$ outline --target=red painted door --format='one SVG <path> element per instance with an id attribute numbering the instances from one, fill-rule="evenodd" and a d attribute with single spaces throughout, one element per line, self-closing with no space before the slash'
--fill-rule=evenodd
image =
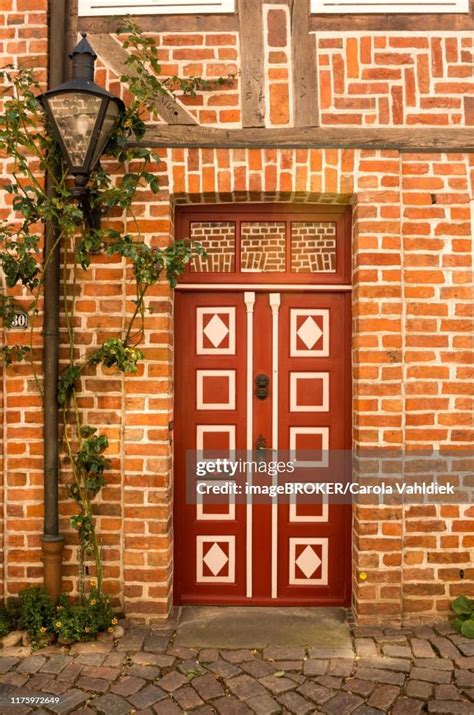
<path id="1" fill-rule="evenodd" d="M 350 293 L 301 289 L 283 290 L 276 285 L 222 290 L 189 289 L 176 295 L 175 509 L 174 514 L 175 554 L 175 603 L 278 605 L 348 605 L 350 596 L 350 552 L 351 506 L 324 503 L 322 499 L 301 502 L 297 496 L 265 503 L 229 497 L 226 503 L 193 502 L 186 490 L 186 450 L 253 450 L 258 445 L 276 450 L 311 451 L 314 463 L 303 466 L 323 466 L 329 450 L 350 449 L 351 402 L 350 379 Z M 257 376 L 266 376 L 269 394 L 263 399 L 255 395 Z"/>

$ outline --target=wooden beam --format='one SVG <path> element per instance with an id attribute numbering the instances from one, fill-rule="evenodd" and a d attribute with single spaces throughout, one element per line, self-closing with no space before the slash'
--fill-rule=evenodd
<path id="1" fill-rule="evenodd" d="M 453 33 L 461 31 L 474 31 L 474 2 L 470 0 L 470 13 L 436 14 L 373 14 L 365 15 L 361 14 L 321 15 L 312 14 L 310 18 L 310 30 L 314 32 L 329 31 L 340 32 L 355 31 L 382 31 L 388 33 L 392 31 L 407 31 L 411 33 L 415 31 L 452 31 Z"/>
<path id="2" fill-rule="evenodd" d="M 318 126 L 319 122 L 317 69 L 316 62 L 316 48 L 315 37 L 309 33 L 310 0 L 293 0 L 290 4 L 291 20 L 291 37 L 293 80 L 294 124 L 298 127 L 313 126 Z"/>
<path id="3" fill-rule="evenodd" d="M 140 144 L 149 147 L 255 148 L 350 148 L 399 150 L 413 152 L 474 152 L 474 128 L 442 128 L 436 127 L 395 129 L 347 128 L 320 127 L 312 128 L 258 129 L 253 128 L 241 129 L 224 129 L 200 126 L 164 126 L 149 127 Z"/>
<path id="4" fill-rule="evenodd" d="M 128 54 L 119 42 L 112 35 L 100 33 L 87 35 L 92 46 L 101 60 L 113 70 L 118 77 L 131 71 L 126 65 Z M 196 120 L 170 95 L 165 95 L 157 94 L 154 99 L 155 108 L 157 112 L 168 124 L 177 125 L 197 125 Z"/>
<path id="5" fill-rule="evenodd" d="M 470 14 L 371 14 L 311 15 L 309 21 L 311 31 L 334 31 L 338 32 L 357 31 L 433 31 L 465 31 L 474 30 L 474 12 L 472 0 Z M 237 14 L 219 15 L 165 15 L 153 14 L 134 17 L 144 31 L 157 33 L 166 32 L 237 32 L 239 28 L 239 19 Z M 78 30 L 93 33 L 115 33 L 121 21 L 113 17 L 78 17 Z M 254 0 L 254 4 L 259 4 L 259 0 Z"/>
<path id="6" fill-rule="evenodd" d="M 157 12 L 156 14 L 135 16 L 134 18 L 144 31 L 157 33 L 168 32 L 172 33 L 179 32 L 193 33 L 198 32 L 238 32 L 239 24 L 237 14 L 213 15 L 190 15 L 186 14 L 168 15 L 161 15 Z M 93 33 L 116 33 L 121 23 L 118 17 L 78 17 L 78 30 Z"/>
<path id="7" fill-rule="evenodd" d="M 265 122 L 264 77 L 263 38 L 263 28 L 262 5 L 254 0 L 239 0 L 240 54 L 241 77 L 242 89 L 241 93 L 242 101 L 242 123 L 244 127 L 263 127 Z"/>

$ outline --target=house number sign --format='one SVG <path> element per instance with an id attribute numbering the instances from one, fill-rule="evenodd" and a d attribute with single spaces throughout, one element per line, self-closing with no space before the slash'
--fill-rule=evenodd
<path id="1" fill-rule="evenodd" d="M 28 328 L 28 314 L 22 311 L 16 311 L 15 315 L 11 324 L 12 328 L 24 329 Z"/>

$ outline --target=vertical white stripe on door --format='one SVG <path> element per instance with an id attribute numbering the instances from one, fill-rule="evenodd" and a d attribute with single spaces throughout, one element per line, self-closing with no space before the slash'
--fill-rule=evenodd
<path id="1" fill-rule="evenodd" d="M 247 311 L 247 348 L 246 411 L 247 428 L 246 429 L 246 448 L 248 452 L 253 451 L 253 317 L 255 301 L 255 292 L 244 292 L 244 300 Z M 246 594 L 247 598 L 251 598 L 253 593 L 252 584 L 252 550 L 253 546 L 252 541 L 253 532 L 252 515 L 252 500 L 251 495 L 247 495 L 246 517 Z M 247 480 L 250 485 L 252 478 L 250 470 L 247 474 Z"/>
<path id="2" fill-rule="evenodd" d="M 271 293 L 269 296 L 269 301 L 272 312 L 272 388 L 271 392 L 272 396 L 272 450 L 278 450 L 279 444 L 278 426 L 279 380 L 279 325 L 280 293 Z M 276 496 L 272 498 L 272 544 L 271 549 L 272 553 L 271 564 L 271 592 L 272 598 L 277 598 L 278 594 L 278 499 Z M 274 476 L 272 481 L 276 486 L 278 477 Z"/>

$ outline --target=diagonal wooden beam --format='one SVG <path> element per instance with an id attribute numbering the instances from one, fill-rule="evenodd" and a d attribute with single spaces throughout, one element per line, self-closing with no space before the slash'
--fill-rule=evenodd
<path id="1" fill-rule="evenodd" d="M 293 81 L 294 119 L 295 127 L 319 126 L 319 105 L 316 56 L 316 47 L 315 36 L 310 33 L 310 0 L 290 0 L 291 34 Z"/>
<path id="2" fill-rule="evenodd" d="M 124 74 L 131 72 L 126 66 L 128 54 L 114 37 L 108 34 L 100 33 L 87 35 L 92 46 L 101 60 L 113 70 L 119 77 Z M 172 96 L 157 94 L 154 100 L 155 107 L 157 112 L 168 124 L 177 125 L 197 125 L 196 121 Z"/>

